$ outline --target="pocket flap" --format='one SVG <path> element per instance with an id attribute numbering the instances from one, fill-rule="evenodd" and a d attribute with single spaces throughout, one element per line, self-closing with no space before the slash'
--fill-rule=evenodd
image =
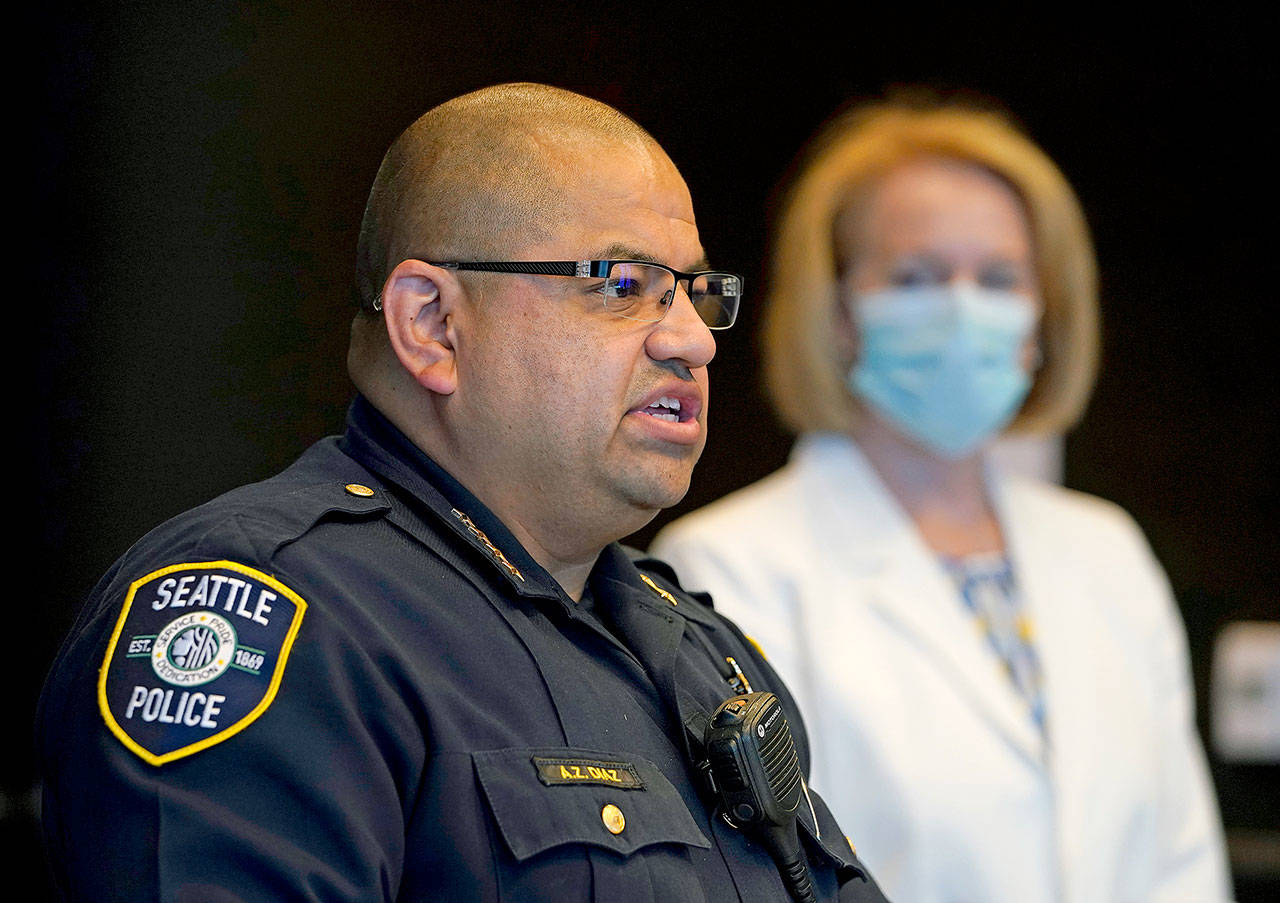
<path id="1" fill-rule="evenodd" d="M 679 844 L 708 849 L 711 843 L 700 831 L 679 792 L 654 764 L 640 757 L 575 748 L 545 747 L 491 750 L 471 754 L 476 775 L 500 831 L 518 862 L 563 844 L 588 844 L 626 855 L 651 844 Z"/>

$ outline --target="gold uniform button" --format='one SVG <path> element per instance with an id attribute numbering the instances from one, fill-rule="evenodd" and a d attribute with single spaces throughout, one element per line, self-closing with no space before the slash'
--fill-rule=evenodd
<path id="1" fill-rule="evenodd" d="M 375 491 L 365 485 L 354 483 L 350 483 L 345 486 L 345 490 L 350 494 L 354 496 L 369 498 L 375 495 Z"/>
<path id="2" fill-rule="evenodd" d="M 616 806 L 612 804 L 608 804 L 603 807 L 601 815 L 604 825 L 609 832 L 615 835 L 621 834 L 625 827 L 625 819 L 620 809 Z"/>

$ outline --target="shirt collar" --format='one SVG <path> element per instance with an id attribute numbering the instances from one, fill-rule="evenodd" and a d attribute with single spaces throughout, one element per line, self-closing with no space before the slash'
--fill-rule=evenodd
<path id="1" fill-rule="evenodd" d="M 478 547 L 495 562 L 517 589 L 526 594 L 561 596 L 563 592 L 555 581 L 531 556 L 497 516 L 461 483 L 419 448 L 367 399 L 358 395 L 348 411 L 346 430 L 339 443 L 343 450 L 359 460 L 385 480 L 398 488 L 403 499 L 416 507 L 428 509 L 450 529 L 470 544 Z"/>
<path id="2" fill-rule="evenodd" d="M 549 573 L 538 564 L 495 513 L 407 437 L 365 397 L 358 395 L 349 409 L 345 433 L 339 442 L 343 450 L 402 491 L 398 494 L 409 503 L 426 508 L 466 542 L 481 549 L 496 564 L 518 593 L 528 596 L 553 596 L 562 600 L 572 611 L 579 610 Z M 596 603 L 625 585 L 652 603 L 665 604 L 658 596 L 666 594 L 642 576 L 626 549 L 616 542 L 605 547 L 595 563 L 589 579 Z M 706 614 L 686 605 L 680 614 L 709 621 Z"/>

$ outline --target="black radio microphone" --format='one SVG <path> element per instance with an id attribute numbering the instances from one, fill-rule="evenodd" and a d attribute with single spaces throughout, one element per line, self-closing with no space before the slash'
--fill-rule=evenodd
<path id="1" fill-rule="evenodd" d="M 783 708 L 774 693 L 754 692 L 729 698 L 715 710 L 705 730 L 704 739 L 710 783 L 726 820 L 735 827 L 756 836 L 770 852 L 793 899 L 800 903 L 814 903 L 815 898 L 797 831 L 797 815 L 805 789 L 794 742 Z"/>

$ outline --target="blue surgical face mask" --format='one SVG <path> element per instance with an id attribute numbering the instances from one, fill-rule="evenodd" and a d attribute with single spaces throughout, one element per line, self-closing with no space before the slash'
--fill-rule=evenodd
<path id="1" fill-rule="evenodd" d="M 851 310 L 860 345 L 860 355 L 847 377 L 855 394 L 891 424 L 940 456 L 955 459 L 969 454 L 1014 417 L 1031 384 L 1022 362 L 1022 351 L 1039 317 L 1036 304 L 1024 296 L 963 283 L 890 289 L 853 298 Z"/>

